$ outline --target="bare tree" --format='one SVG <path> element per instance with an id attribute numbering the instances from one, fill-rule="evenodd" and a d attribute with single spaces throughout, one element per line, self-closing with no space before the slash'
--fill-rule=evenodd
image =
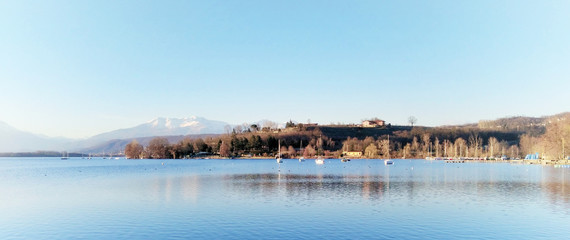
<path id="1" fill-rule="evenodd" d="M 510 155 L 511 153 L 510 157 L 513 158 L 518 158 L 519 156 L 519 147 L 516 145 L 512 145 L 509 147 Z"/>
<path id="2" fill-rule="evenodd" d="M 127 158 L 132 159 L 136 159 L 140 158 L 142 153 L 144 149 L 142 145 L 140 145 L 135 139 L 125 146 L 125 154 Z"/>
<path id="3" fill-rule="evenodd" d="M 417 118 L 413 116 L 411 116 L 408 118 L 408 122 L 411 124 L 412 128 L 417 121 Z"/>
<path id="4" fill-rule="evenodd" d="M 439 154 L 441 146 L 439 141 L 438 137 L 435 137 L 434 142 L 435 157 L 439 157 Z"/>
<path id="5" fill-rule="evenodd" d="M 233 129 L 234 132 L 237 133 L 242 133 L 243 131 L 243 126 L 241 125 L 236 125 Z"/>
<path id="6" fill-rule="evenodd" d="M 367 148 L 366 146 L 365 152 L 365 156 L 368 158 L 377 158 L 378 154 L 378 149 L 376 145 L 377 144 L 371 143 Z"/>
<path id="7" fill-rule="evenodd" d="M 288 148 L 285 146 L 281 146 L 280 150 L 281 154 L 282 155 L 278 157 L 281 157 L 286 154 L 288 153 Z"/>
<path id="8" fill-rule="evenodd" d="M 305 157 L 310 157 L 315 155 L 316 154 L 316 150 L 314 149 L 312 145 L 308 145 L 304 150 L 303 155 Z"/>
<path id="9" fill-rule="evenodd" d="M 430 147 L 431 143 L 430 139 L 431 137 L 429 133 L 424 133 L 422 136 L 422 145 L 423 151 L 425 156 L 430 156 L 431 158 L 431 151 Z"/>
<path id="10" fill-rule="evenodd" d="M 294 157 L 296 155 L 296 151 L 294 147 L 293 146 L 289 146 L 287 150 L 287 152 L 290 158 Z"/>
<path id="11" fill-rule="evenodd" d="M 402 150 L 403 152 L 402 156 L 403 156 L 404 159 L 406 159 L 408 153 L 410 153 L 411 146 L 410 143 L 407 143 Z"/>
<path id="12" fill-rule="evenodd" d="M 443 143 L 444 143 L 444 157 L 449 157 L 448 151 L 452 151 L 450 150 L 453 149 L 453 143 L 447 139 L 445 139 Z"/>
<path id="13" fill-rule="evenodd" d="M 381 154 L 382 154 L 384 158 L 389 158 L 390 154 L 390 149 L 389 140 L 385 139 L 384 140 L 380 140 L 379 143 L 380 149 L 379 149 Z"/>
<path id="14" fill-rule="evenodd" d="M 490 137 L 488 141 L 488 152 L 490 157 L 495 157 L 496 151 L 498 147 L 498 140 L 494 137 Z"/>
<path id="15" fill-rule="evenodd" d="M 232 129 L 231 125 L 225 125 L 224 128 L 225 133 L 229 135 L 230 133 L 231 135 Z"/>
<path id="16" fill-rule="evenodd" d="M 478 151 L 482 144 L 482 139 L 476 131 L 469 136 L 469 140 L 470 148 L 474 150 L 473 155 L 474 157 L 478 157 Z"/>
<path id="17" fill-rule="evenodd" d="M 462 138 L 460 137 L 455 140 L 455 143 L 456 149 L 459 148 L 459 151 L 455 153 L 455 156 L 458 157 L 462 157 L 463 151 L 463 150 L 465 147 L 466 141 Z"/>
<path id="18" fill-rule="evenodd" d="M 164 159 L 168 158 L 170 145 L 167 139 L 160 137 L 156 137 L 158 138 L 153 138 L 149 143 L 147 149 L 149 152 L 150 157 L 154 159 Z"/>
<path id="19" fill-rule="evenodd" d="M 417 137 L 414 136 L 412 142 L 410 151 L 411 155 L 411 157 L 416 157 L 418 156 L 418 152 L 420 149 L 420 145 L 418 141 Z"/>
<path id="20" fill-rule="evenodd" d="M 278 128 L 278 124 L 276 122 L 270 121 L 264 121 L 262 125 L 263 128 L 269 128 L 271 130 L 276 129 Z"/>
<path id="21" fill-rule="evenodd" d="M 242 126 L 242 132 L 251 132 L 251 129 L 249 124 L 247 123 L 243 123 Z"/>
<path id="22" fill-rule="evenodd" d="M 219 153 L 221 157 L 229 157 L 230 155 L 230 147 L 228 143 L 226 142 L 224 140 L 220 146 Z"/>

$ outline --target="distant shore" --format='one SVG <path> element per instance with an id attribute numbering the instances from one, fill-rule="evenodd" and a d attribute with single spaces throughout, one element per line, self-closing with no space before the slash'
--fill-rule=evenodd
<path id="1" fill-rule="evenodd" d="M 472 158 L 434 158 L 427 161 L 442 161 L 448 163 L 473 163 L 477 162 L 490 163 L 510 163 L 525 164 L 548 165 L 570 165 L 570 159 L 555 160 L 539 159 L 528 160 L 522 159 L 510 159 L 506 160 L 496 159 Z M 228 160 L 272 160 L 276 158 L 263 156 L 241 157 L 231 157 L 209 156 L 205 156 L 201 157 L 197 157 L 177 159 L 151 159 L 154 160 L 199 160 L 203 159 Z M 58 158 L 62 156 L 51 154 L 42 155 L 34 154 L 28 154 L 24 153 L 16 154 L 11 153 L 9 154 L 0 154 L 0 158 Z M 350 158 L 350 160 L 386 160 L 383 158 Z M 425 160 L 427 159 L 415 158 L 390 158 L 394 160 Z M 70 154 L 70 158 L 78 158 L 87 159 L 87 157 L 80 154 Z M 98 156 L 92 158 L 110 158 L 108 159 L 120 158 L 124 159 L 126 156 L 118 156 L 108 157 Z M 326 160 L 337 160 L 341 158 L 327 157 Z M 313 160 L 318 157 L 310 157 L 304 159 L 306 160 Z M 300 159 L 298 158 L 285 158 L 285 160 L 290 159 Z M 131 159 L 135 161 L 139 159 Z"/>

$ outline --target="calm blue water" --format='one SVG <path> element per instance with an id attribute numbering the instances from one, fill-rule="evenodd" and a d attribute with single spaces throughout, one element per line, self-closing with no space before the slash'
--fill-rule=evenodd
<path id="1" fill-rule="evenodd" d="M 356 160 L 346 163 L 328 159 L 324 165 L 317 165 L 311 160 L 301 163 L 294 159 L 279 165 L 273 160 L 163 160 L 55 159 L 0 158 L 0 239 L 568 239 L 570 228 L 570 169 L 544 166 L 476 163 L 448 164 L 438 161 L 410 160 L 396 160 L 393 166 L 385 166 L 381 160 Z"/>

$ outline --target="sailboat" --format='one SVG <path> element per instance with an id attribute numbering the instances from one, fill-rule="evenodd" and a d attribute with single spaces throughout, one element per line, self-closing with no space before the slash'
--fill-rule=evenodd
<path id="1" fill-rule="evenodd" d="M 304 162 L 305 160 L 305 159 L 302 155 L 299 159 L 299 162 Z M 300 150 L 301 154 L 303 154 L 302 141 L 302 139 L 300 145 Z"/>
<path id="2" fill-rule="evenodd" d="M 67 152 L 63 152 L 62 155 L 61 160 L 66 160 L 70 157 L 69 156 Z"/>
<path id="3" fill-rule="evenodd" d="M 283 161 L 281 157 L 280 146 L 280 141 L 279 139 L 278 148 L 279 148 L 278 155 L 276 158 L 277 163 L 283 163 Z"/>
<path id="4" fill-rule="evenodd" d="M 319 155 L 315 161 L 316 164 L 320 165 L 324 164 L 324 158 L 321 156 L 320 156 L 319 152 L 323 150 L 319 147 L 319 149 L 317 151 L 317 155 Z"/>
<path id="5" fill-rule="evenodd" d="M 387 165 L 392 165 L 394 164 L 393 160 L 390 159 L 390 143 L 389 134 L 388 137 L 388 158 L 384 160 L 384 164 Z"/>
<path id="6" fill-rule="evenodd" d="M 346 157 L 342 156 L 344 157 L 341 157 L 341 162 L 346 162 L 350 161 L 350 159 Z M 342 150 L 346 152 L 344 149 Z"/>
<path id="7" fill-rule="evenodd" d="M 318 156 L 316 160 L 315 158 L 315 163 L 319 165 L 324 164 L 324 158 L 322 156 Z"/>

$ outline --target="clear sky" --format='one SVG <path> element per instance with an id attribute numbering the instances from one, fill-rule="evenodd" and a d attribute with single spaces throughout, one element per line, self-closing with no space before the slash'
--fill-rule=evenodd
<path id="1" fill-rule="evenodd" d="M 366 118 L 378 117 L 394 124 L 406 124 L 409 116 L 416 116 L 419 125 L 463 124 L 513 115 L 540 116 L 570 111 L 570 1 L 482 1 L 330 1 L 276 1 L 185 1 L 80 1 L 18 0 L 0 2 L 0 120 L 22 130 L 53 136 L 86 137 L 109 130 L 131 127 L 158 117 L 186 117 L 195 115 L 236 124 L 267 119 L 278 121 L 296 120 L 323 123 L 354 123 Z"/>

